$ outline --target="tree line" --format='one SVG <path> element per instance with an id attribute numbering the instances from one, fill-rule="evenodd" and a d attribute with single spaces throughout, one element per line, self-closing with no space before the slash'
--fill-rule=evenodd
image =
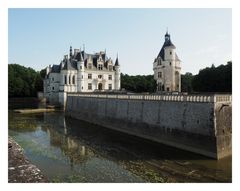
<path id="1" fill-rule="evenodd" d="M 221 65 L 217 67 L 213 65 L 210 67 L 206 67 L 205 69 L 201 69 L 197 75 L 193 75 L 192 73 L 187 73 L 181 76 L 181 91 L 190 93 L 213 92 L 232 92 L 232 61 L 230 61 L 225 65 Z M 125 74 L 121 74 L 121 87 L 129 91 L 140 93 L 141 92 L 156 92 L 156 82 L 153 77 L 153 75 L 149 75 L 145 76 L 143 75 L 132 76 Z"/>
<path id="2" fill-rule="evenodd" d="M 45 75 L 44 70 L 42 70 L 39 72 L 29 67 L 25 67 L 18 64 L 9 64 L 8 67 L 8 96 L 11 97 L 36 97 L 38 91 L 43 91 L 43 79 Z"/>
<path id="3" fill-rule="evenodd" d="M 230 61 L 225 65 L 221 65 L 217 67 L 216 68 L 213 64 L 211 67 L 206 67 L 205 69 L 201 69 L 197 75 L 193 75 L 190 73 L 185 73 L 187 74 L 181 76 L 182 91 L 185 92 L 193 93 L 198 92 L 232 92 L 232 61 Z"/>
<path id="4" fill-rule="evenodd" d="M 181 76 L 181 86 L 182 92 L 187 92 L 191 93 L 200 92 L 232 92 L 232 62 L 230 61 L 225 65 L 221 65 L 217 67 L 213 65 L 204 69 L 200 70 L 198 74 L 194 75 L 190 73 L 187 73 Z M 46 70 L 36 71 L 29 67 L 25 67 L 18 64 L 8 64 L 8 93 L 9 97 L 33 97 L 37 96 L 37 91 L 43 91 L 43 78 L 44 80 Z M 156 82 L 154 79 L 153 75 L 137 75 L 135 76 L 121 73 L 121 88 L 131 92 L 141 93 L 146 92 L 152 93 L 156 91 Z"/>

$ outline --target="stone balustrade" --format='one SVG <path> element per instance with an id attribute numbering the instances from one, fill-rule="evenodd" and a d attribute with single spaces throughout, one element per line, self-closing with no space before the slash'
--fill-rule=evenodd
<path id="1" fill-rule="evenodd" d="M 83 93 L 68 93 L 68 96 L 72 96 L 89 97 L 103 98 L 116 99 L 121 99 L 140 100 L 147 100 L 166 101 L 175 101 L 196 102 L 230 102 L 232 101 L 232 97 L 230 94 L 220 95 L 153 95 L 133 94 L 129 95 L 115 94 L 101 94 Z"/>

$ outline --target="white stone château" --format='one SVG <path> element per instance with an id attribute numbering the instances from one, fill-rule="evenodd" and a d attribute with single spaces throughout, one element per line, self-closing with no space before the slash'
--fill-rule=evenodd
<path id="1" fill-rule="evenodd" d="M 157 84 L 157 92 L 164 92 L 164 91 L 168 92 L 172 92 L 176 91 L 177 92 L 181 92 L 181 62 L 176 53 L 176 49 L 175 45 L 171 42 L 170 35 L 168 32 L 165 35 L 165 41 L 157 57 L 154 61 L 153 65 L 154 75 L 154 79 L 156 80 Z"/>
<path id="2" fill-rule="evenodd" d="M 66 92 L 92 92 L 97 90 L 101 91 L 108 90 L 120 90 L 120 67 L 118 57 L 117 57 L 114 65 L 112 58 L 107 58 L 106 51 L 101 51 L 98 53 L 93 54 L 89 54 L 79 49 L 74 49 L 74 53 L 72 53 L 72 47 L 70 47 L 70 51 L 69 56 L 65 55 L 63 59 L 59 65 L 51 65 L 46 68 L 46 75 L 44 81 L 44 95 L 49 103 L 57 103 L 64 104 L 66 99 Z"/>

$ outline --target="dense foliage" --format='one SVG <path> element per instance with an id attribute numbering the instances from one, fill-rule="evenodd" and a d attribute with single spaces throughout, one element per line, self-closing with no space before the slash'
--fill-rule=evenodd
<path id="1" fill-rule="evenodd" d="M 23 66 L 16 64 L 9 64 L 8 67 L 8 93 L 9 97 L 29 97 L 36 96 L 38 91 L 43 91 L 43 82 L 42 80 L 44 71 L 40 71 L 43 73 L 37 72 L 31 68 L 27 68 Z"/>
<path id="2" fill-rule="evenodd" d="M 192 81 L 194 77 L 192 74 L 193 73 L 186 73 L 185 75 L 181 75 L 181 91 L 184 92 L 189 92 L 189 93 L 193 92 Z"/>
<path id="3" fill-rule="evenodd" d="M 208 67 L 204 69 L 200 70 L 198 74 L 193 77 L 192 84 L 193 90 L 196 92 L 231 92 L 232 90 L 232 63 L 231 61 L 226 64 L 228 65 L 221 65 L 217 67 L 216 68 L 213 64 L 210 68 Z"/>
<path id="4" fill-rule="evenodd" d="M 155 92 L 156 88 L 156 82 L 153 77 L 153 75 L 140 75 L 132 76 L 125 74 L 121 74 L 121 88 L 123 88 L 127 90 L 127 91 L 138 92 L 136 93 L 145 92 Z"/>

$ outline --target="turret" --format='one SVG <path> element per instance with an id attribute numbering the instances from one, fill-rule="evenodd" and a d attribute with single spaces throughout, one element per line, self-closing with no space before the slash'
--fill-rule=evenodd
<path id="1" fill-rule="evenodd" d="M 70 53 L 69 54 L 71 60 L 72 57 L 72 46 L 70 46 Z"/>
<path id="2" fill-rule="evenodd" d="M 114 67 L 115 69 L 115 88 L 116 90 L 120 90 L 120 67 L 118 58 L 118 54 L 117 56 Z"/>
<path id="3" fill-rule="evenodd" d="M 170 34 L 168 34 L 168 30 L 165 35 L 165 42 L 170 40 Z"/>
<path id="4" fill-rule="evenodd" d="M 81 48 L 80 50 L 80 54 L 79 52 L 80 56 L 79 61 L 77 63 L 78 74 L 77 83 L 77 91 L 79 92 L 84 91 L 84 71 L 85 73 L 84 68 L 84 59 L 82 54 L 85 53 L 81 51 Z"/>

